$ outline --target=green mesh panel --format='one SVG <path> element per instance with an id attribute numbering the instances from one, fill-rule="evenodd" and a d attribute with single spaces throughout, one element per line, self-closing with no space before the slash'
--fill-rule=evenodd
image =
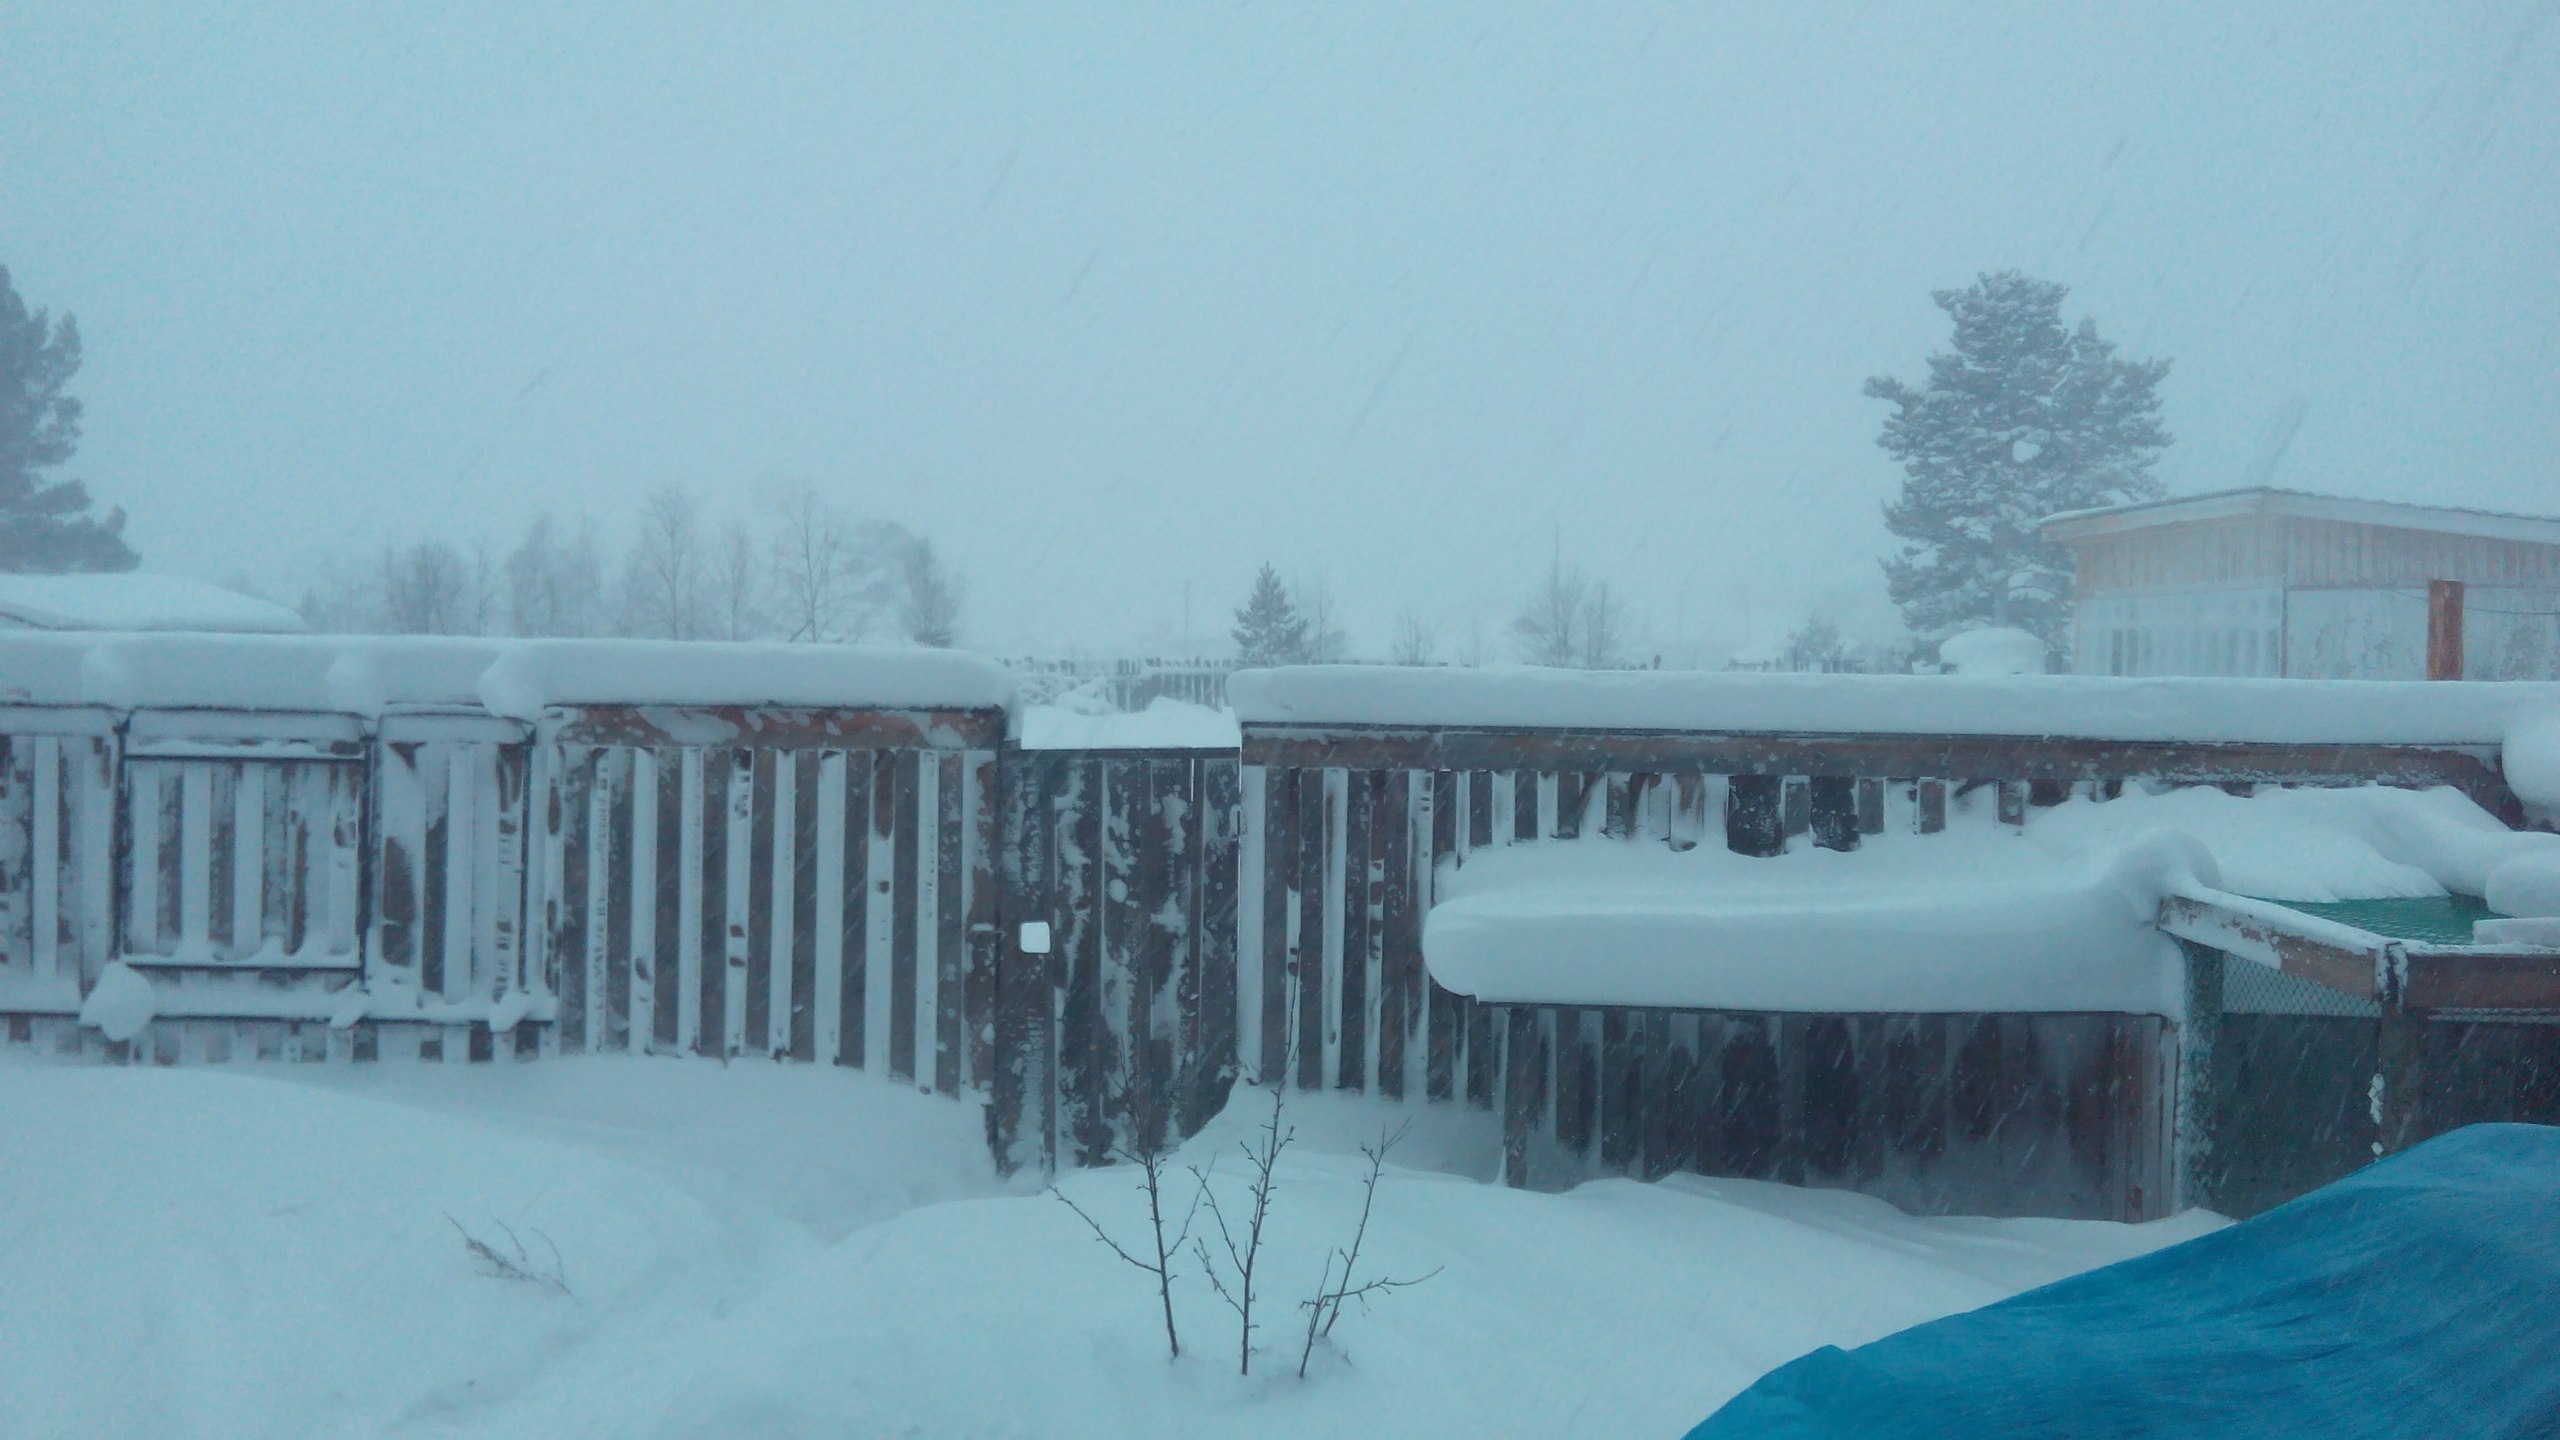
<path id="1" fill-rule="evenodd" d="M 2301 913 L 2358 928 L 2391 939 L 2450 945 L 2471 945 L 2473 921 L 2496 916 L 2479 898 L 2461 895 L 2418 898 L 2364 899 L 2334 902 L 2271 901 Z"/>

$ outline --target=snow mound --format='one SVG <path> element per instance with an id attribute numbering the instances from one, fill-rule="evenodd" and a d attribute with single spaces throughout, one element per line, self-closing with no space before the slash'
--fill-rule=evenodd
<path id="1" fill-rule="evenodd" d="M 1961 632 L 1946 639 L 1939 647 L 1940 660 L 1951 673 L 1962 676 L 2017 676 L 2046 674 L 2048 667 L 2048 648 L 2042 639 L 2025 630 L 2003 627 L 1988 627 Z"/>
<path id="2" fill-rule="evenodd" d="M 2560 917 L 2560 847 L 2543 847 L 2513 855 L 2490 872 L 2482 895 L 2490 909 L 2510 917 Z"/>
<path id="3" fill-rule="evenodd" d="M 1349 1148 L 1406 1112 L 1325 1098 L 1281 1161 L 1253 1379 L 1235 1376 L 1233 1321 L 1189 1262 L 1173 1294 L 1185 1358 L 1169 1364 L 1149 1286 L 1054 1200 L 993 1185 L 974 1108 L 828 1068 L 584 1057 L 543 1065 L 139 1069 L 0 1064 L 0 1323 L 12 1346 L 0 1373 L 0 1424 L 12 1437 L 459 1434 L 490 1437 L 820 1435 L 1183 1437 L 1394 1433 L 1414 1437 L 1669 1435 L 1784 1361 L 1824 1344 L 1851 1345 L 2216 1228 L 2200 1214 L 2148 1225 L 1912 1218 L 1862 1196 L 1682 1177 L 1652 1186 L 1612 1180 L 1549 1196 L 1398 1166 L 1380 1184 L 1362 1266 L 1426 1282 L 1350 1312 L 1298 1382 L 1296 1306 L 1359 1217 L 1361 1159 Z M 1260 1096 L 1243 1090 L 1181 1158 L 1208 1167 L 1231 1214 L 1242 1197 L 1232 1144 L 1262 1117 Z M 1062 1175 L 1061 1190 L 1123 1237 L 1138 1235 L 1144 1201 L 1123 1167 Z M 1482 1174 L 1499 1145 L 1454 1137 L 1477 1113 L 1440 1107 L 1398 1157 Z M 465 1248 L 464 1232 L 563 1280 L 567 1290 L 499 1277 Z"/>
<path id="4" fill-rule="evenodd" d="M 104 574 L 0 574 L 0 619 L 48 630 L 300 633 L 305 627 L 301 617 L 288 607 L 217 586 L 172 575 L 133 572 Z"/>
<path id="5" fill-rule="evenodd" d="M 156 1000 L 150 982 L 133 968 L 119 961 L 104 966 L 79 1011 L 79 1023 L 100 1030 L 110 1041 L 125 1042 L 142 1032 L 156 1016 Z"/>
<path id="6" fill-rule="evenodd" d="M 1064 705 L 1029 706 L 1021 716 L 1020 743 L 1024 749 L 1208 749 L 1234 751 L 1240 744 L 1240 730 L 1232 713 L 1159 696 L 1141 711 L 1126 713 Z"/>
<path id="7" fill-rule="evenodd" d="M 2521 715 L 2510 721 L 2501 746 L 2501 757 L 2507 784 L 2529 805 L 2560 816 L 2560 707 Z"/>

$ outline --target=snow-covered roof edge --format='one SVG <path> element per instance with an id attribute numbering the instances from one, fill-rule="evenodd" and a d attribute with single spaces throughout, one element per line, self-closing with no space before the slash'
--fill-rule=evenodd
<path id="1" fill-rule="evenodd" d="M 183 577 L 152 573 L 122 572 L 69 574 L 0 574 L 0 618 L 45 630 L 94 632 L 127 631 L 296 634 L 306 629 L 300 616 L 283 605 Z"/>
<path id="2" fill-rule="evenodd" d="M 2046 538 L 2068 543 L 2174 524 L 2251 515 L 2279 515 L 2560 546 L 2560 518 L 2450 507 L 2359 499 L 2267 487 L 2250 487 L 2066 512 L 2047 517 L 2039 525 Z"/>
<path id="3" fill-rule="evenodd" d="M 999 664 L 964 652 L 882 647 L 607 640 L 505 640 L 428 637 L 114 634 L 0 631 L 0 704 L 342 712 L 370 716 L 398 707 L 459 707 L 530 720 L 547 708 L 589 705 L 758 705 L 820 708 L 1011 709 L 1015 682 Z"/>
<path id="4" fill-rule="evenodd" d="M 1229 680 L 1229 700 L 1244 728 L 1362 726 L 1838 734 L 2061 736 L 2093 740 L 2498 746 L 2511 722 L 2560 708 L 2560 683 L 2392 682 L 2168 677 L 2118 678 L 2053 675 L 1983 677 L 1727 672 L 1587 672 L 1515 667 L 1473 669 L 1370 666 L 1320 666 L 1239 672 Z"/>

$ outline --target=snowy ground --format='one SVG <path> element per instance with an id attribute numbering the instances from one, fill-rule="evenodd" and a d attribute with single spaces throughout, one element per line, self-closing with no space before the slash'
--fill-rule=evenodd
<path id="1" fill-rule="evenodd" d="M 1484 1117 L 1442 1111 L 1405 1145 L 1379 1194 L 1367 1253 L 1383 1274 L 1438 1276 L 1345 1317 L 1305 1383 L 1295 1379 L 1295 1304 L 1357 1215 L 1360 1143 L 1390 1112 L 1348 1103 L 1293 1102 L 1299 1142 L 1284 1158 L 1272 1234 L 1264 1374 L 1235 1376 L 1233 1321 L 1194 1274 L 1178 1291 L 1187 1356 L 1168 1364 L 1148 1278 L 1108 1254 L 1057 1201 L 989 1174 L 973 1110 L 842 1071 L 603 1057 L 524 1067 L 237 1067 L 157 1071 L 0 1064 L 0 1436 L 323 1436 L 396 1434 L 530 1436 L 1675 1436 L 1759 1373 L 1821 1342 L 1849 1344 L 2191 1235 L 2217 1222 L 2198 1215 L 2141 1227 L 2054 1221 L 1915 1220 L 1859 1197 L 1738 1182 L 1594 1183 L 1560 1196 L 1486 1186 L 1495 1140 Z M 568 1293 L 493 1277 L 465 1251 L 456 1224 L 502 1245 L 509 1226 L 541 1269 L 556 1251 Z M 1067 1191 L 1134 1241 L 1140 1212 L 1127 1170 L 1073 1175 Z M 1258 1117 L 1259 1097 L 1246 1092 L 1190 1154 L 1227 1153 Z M 1221 1160 L 1222 1196 L 1240 1205 L 1242 1171 Z"/>

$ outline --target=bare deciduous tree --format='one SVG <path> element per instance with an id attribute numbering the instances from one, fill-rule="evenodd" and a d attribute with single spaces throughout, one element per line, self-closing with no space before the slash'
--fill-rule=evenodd
<path id="1" fill-rule="evenodd" d="M 1526 664 L 1562 668 L 1572 667 L 1583 657 L 1583 626 L 1588 587 L 1577 568 L 1567 566 L 1559 554 L 1552 558 L 1546 577 L 1511 626 L 1514 644 L 1521 660 Z"/>
<path id="2" fill-rule="evenodd" d="M 724 525 L 720 541 L 713 554 L 709 573 L 714 631 L 719 639 L 741 641 L 758 638 L 764 629 L 758 601 L 762 577 L 757 561 L 757 545 L 751 533 L 741 524 L 733 520 Z"/>
<path id="3" fill-rule="evenodd" d="M 1393 664 L 1408 666 L 1426 666 L 1435 663 L 1439 630 L 1435 624 L 1412 612 L 1407 612 L 1399 617 L 1391 644 L 1390 658 Z"/>
<path id="4" fill-rule="evenodd" d="M 469 567 L 462 553 L 444 540 L 425 540 L 409 546 L 385 546 L 380 577 L 380 621 L 391 633 L 441 635 L 464 633 L 469 617 Z"/>
<path id="5" fill-rule="evenodd" d="M 773 588 L 786 640 L 813 643 L 841 638 L 849 629 L 860 632 L 852 617 L 857 598 L 853 523 L 841 510 L 824 499 L 813 484 L 804 480 L 792 483 L 774 501 L 778 522 L 770 544 Z"/>
<path id="6" fill-rule="evenodd" d="M 1146 1198 L 1152 1245 L 1152 1260 L 1132 1253 L 1089 1213 L 1053 1185 L 1050 1192 L 1090 1228 L 1097 1239 L 1128 1264 L 1154 1277 L 1171 1357 L 1180 1359 L 1179 1335 L 1171 1294 L 1174 1258 L 1181 1256 L 1208 1188 L 1205 1172 L 1178 1227 L 1169 1234 L 1162 1182 L 1170 1165 L 1172 1141 L 1160 1101 L 1160 1089 L 1135 1073 L 1135 1057 L 1115 1078 L 1116 1107 L 1129 1118 L 1128 1139 L 1112 1149 L 1112 1158 L 1140 1167 L 1140 1189 Z"/>
<path id="7" fill-rule="evenodd" d="M 564 541 L 553 518 L 547 513 L 535 516 L 523 538 L 502 562 L 510 631 L 519 636 L 583 636 L 596 632 L 602 606 L 602 569 L 592 520 L 582 519 L 575 537 Z"/>
<path id="8" fill-rule="evenodd" d="M 1624 605 L 1606 580 L 1592 583 L 1583 607 L 1579 662 L 1586 670 L 1620 668 L 1626 663 L 1623 654 L 1625 622 Z"/>
<path id="9" fill-rule="evenodd" d="M 1335 625 L 1336 609 L 1330 586 L 1321 580 L 1302 578 L 1290 585 L 1293 602 L 1306 627 L 1304 663 L 1325 664 L 1340 662 L 1345 656 L 1348 648 L 1347 635 Z"/>
<path id="10" fill-rule="evenodd" d="M 698 638 L 704 633 L 705 580 L 698 504 L 688 491 L 669 484 L 651 492 L 644 502 L 641 529 L 626 571 L 626 611 L 628 623 L 638 632 L 676 639 Z"/>

